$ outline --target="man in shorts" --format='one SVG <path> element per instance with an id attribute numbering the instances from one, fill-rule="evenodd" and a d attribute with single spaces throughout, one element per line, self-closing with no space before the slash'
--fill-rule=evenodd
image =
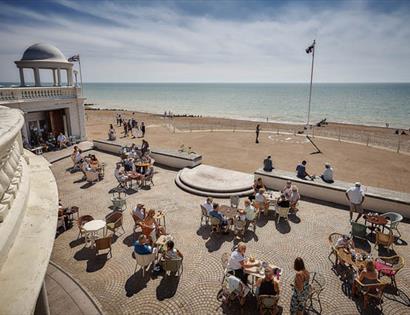
<path id="1" fill-rule="evenodd" d="M 356 218 L 355 222 L 357 222 L 360 217 L 361 217 L 363 213 L 363 209 L 362 205 L 365 199 L 365 194 L 360 182 L 356 182 L 354 187 L 349 188 L 346 192 L 346 196 L 350 203 L 350 220 L 352 220 L 353 216 L 353 212 L 357 212 L 358 214 L 357 218 Z"/>

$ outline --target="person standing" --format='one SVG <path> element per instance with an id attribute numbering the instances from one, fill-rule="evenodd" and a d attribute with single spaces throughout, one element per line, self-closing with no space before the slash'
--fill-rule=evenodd
<path id="1" fill-rule="evenodd" d="M 294 268 L 296 272 L 294 282 L 293 293 L 291 298 L 290 311 L 290 315 L 303 315 L 304 306 L 305 302 L 308 297 L 309 289 L 309 285 L 310 273 L 306 270 L 303 259 L 297 256 L 294 263 Z"/>
<path id="2" fill-rule="evenodd" d="M 123 125 L 124 133 L 124 137 L 127 137 L 128 135 L 128 125 L 124 120 Z"/>
<path id="3" fill-rule="evenodd" d="M 346 196 L 350 204 L 350 220 L 352 220 L 353 216 L 353 212 L 357 212 L 359 214 L 358 215 L 355 221 L 357 222 L 360 217 L 361 217 L 363 213 L 363 209 L 362 205 L 365 199 L 365 193 L 362 187 L 360 182 L 356 182 L 354 187 L 349 188 L 346 192 Z"/>
<path id="4" fill-rule="evenodd" d="M 141 128 L 142 136 L 144 139 L 145 133 L 145 125 L 143 121 L 141 123 Z"/>
<path id="5" fill-rule="evenodd" d="M 261 127 L 260 129 L 260 124 L 257 124 L 256 129 L 256 141 L 254 142 L 259 143 L 259 135 L 260 131 Z"/>

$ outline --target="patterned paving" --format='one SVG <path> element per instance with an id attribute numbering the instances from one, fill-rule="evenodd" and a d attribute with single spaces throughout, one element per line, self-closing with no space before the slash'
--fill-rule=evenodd
<path id="1" fill-rule="evenodd" d="M 173 184 L 176 172 L 156 167 L 158 172 L 154 178 L 155 185 L 149 190 L 141 190 L 130 195 L 127 200 L 128 209 L 124 214 L 124 226 L 126 233 L 118 237 L 113 246 L 113 257 L 107 261 L 103 258 L 95 258 L 92 250 L 84 248 L 82 240 L 77 241 L 77 228 L 75 227 L 63 233 L 56 239 L 52 259 L 70 273 L 98 299 L 107 314 L 236 314 L 241 312 L 239 306 L 222 307 L 216 298 L 222 276 L 221 255 L 231 250 L 235 242 L 232 235 L 225 236 L 211 235 L 208 227 L 199 225 L 200 214 L 199 205 L 204 199 L 185 193 Z M 297 217 L 292 217 L 288 224 L 275 225 L 272 214 L 267 220 L 260 221 L 256 233 L 247 232 L 245 239 L 248 245 L 247 254 L 273 263 L 284 268 L 284 274 L 281 280 L 281 297 L 279 303 L 283 309 L 283 314 L 288 314 L 291 292 L 291 286 L 294 275 L 292 268 L 295 256 L 304 257 L 308 270 L 321 272 L 326 280 L 326 288 L 321 297 L 323 309 L 322 314 L 360 314 L 360 306 L 346 295 L 343 284 L 331 270 L 333 264 L 327 259 L 329 252 L 327 238 L 329 234 L 336 231 L 344 233 L 349 232 L 348 211 L 302 200 Z M 141 271 L 134 273 L 135 263 L 131 255 L 132 230 L 133 222 L 128 210 L 138 202 L 142 202 L 149 208 L 167 210 L 167 231 L 175 237 L 177 246 L 184 254 L 184 270 L 180 278 L 158 276 L 153 278 L 148 272 L 143 279 Z M 117 157 L 99 152 L 95 152 L 97 156 L 106 163 L 106 178 L 90 187 L 80 180 L 82 175 L 78 173 L 71 174 L 68 170 L 72 164 L 68 158 L 53 164 L 52 169 L 56 177 L 62 202 L 67 206 L 79 205 L 81 214 L 90 214 L 95 218 L 102 218 L 111 211 L 109 207 L 111 204 L 109 190 L 116 186 L 113 171 Z M 399 295 L 387 294 L 384 303 L 384 314 L 408 314 L 410 310 L 410 267 L 405 267 L 398 276 Z M 256 313 L 254 300 L 250 298 L 241 313 L 252 314 Z M 395 246 L 396 252 L 410 260 L 410 252 L 407 245 Z M 402 223 L 401 229 L 403 240 L 410 240 L 409 224 Z M 373 310 L 367 314 L 380 314 Z M 220 203 L 228 203 L 225 199 Z"/>

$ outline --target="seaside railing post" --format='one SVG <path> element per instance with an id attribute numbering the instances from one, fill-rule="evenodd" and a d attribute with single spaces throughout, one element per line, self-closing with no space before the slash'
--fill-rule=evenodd
<path id="1" fill-rule="evenodd" d="M 398 140 L 397 153 L 399 153 L 400 152 L 401 140 L 400 132 L 398 136 Z"/>
<path id="2" fill-rule="evenodd" d="M 340 143 L 341 139 L 341 129 L 339 126 L 338 140 Z"/>
<path id="3" fill-rule="evenodd" d="M 315 128 L 313 125 L 312 130 L 312 137 L 314 138 L 315 137 L 315 133 L 314 132 Z"/>
<path id="4" fill-rule="evenodd" d="M 367 136 L 366 146 L 369 146 L 370 135 L 368 133 Z"/>

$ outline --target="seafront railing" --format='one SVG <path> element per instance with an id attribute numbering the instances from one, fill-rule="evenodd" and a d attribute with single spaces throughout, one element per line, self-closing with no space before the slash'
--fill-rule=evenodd
<path id="1" fill-rule="evenodd" d="M 372 147 L 383 148 L 402 153 L 410 153 L 410 135 L 402 135 L 394 134 L 393 129 L 391 135 L 374 132 L 353 130 L 354 129 L 319 127 L 313 127 L 309 132 L 310 137 L 324 138 L 337 141 L 356 143 Z M 172 132 L 176 133 L 183 132 L 214 132 L 218 131 L 233 132 L 255 132 L 254 126 L 250 127 L 243 124 L 237 124 L 233 121 L 228 121 L 221 123 L 185 123 L 167 119 L 166 124 L 167 128 Z M 305 133 L 301 133 L 304 127 L 298 127 L 292 128 L 288 126 L 276 126 L 268 128 L 266 125 L 262 127 L 262 133 L 270 133 L 272 137 L 277 136 L 291 135 L 304 137 Z"/>
<path id="2" fill-rule="evenodd" d="M 80 96 L 81 89 L 76 87 L 17 87 L 15 88 L 0 88 L 0 104 L 6 104 L 11 102 L 20 101 L 30 100 L 35 99 L 60 98 L 75 98 Z"/>

